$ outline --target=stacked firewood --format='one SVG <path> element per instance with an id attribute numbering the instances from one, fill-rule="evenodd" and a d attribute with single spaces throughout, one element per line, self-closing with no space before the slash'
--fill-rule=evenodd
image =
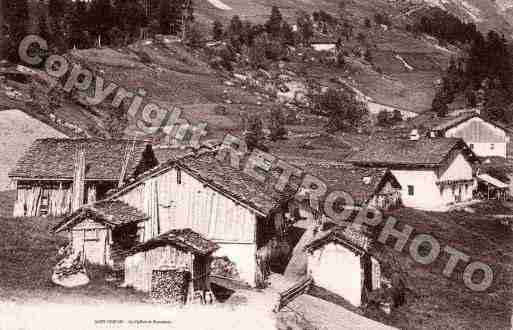
<path id="1" fill-rule="evenodd" d="M 151 290 L 150 297 L 156 302 L 164 304 L 185 304 L 187 297 L 190 278 L 190 273 L 185 269 L 161 269 L 152 271 Z"/>

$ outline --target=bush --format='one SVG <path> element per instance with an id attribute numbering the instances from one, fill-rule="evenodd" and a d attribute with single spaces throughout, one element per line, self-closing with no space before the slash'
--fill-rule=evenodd
<path id="1" fill-rule="evenodd" d="M 252 150 L 256 148 L 266 151 L 267 148 L 263 145 L 264 138 L 263 127 L 263 123 L 261 118 L 257 115 L 250 115 L 245 121 L 245 127 L 244 138 L 246 143 L 249 150 Z"/>
<path id="2" fill-rule="evenodd" d="M 269 126 L 270 132 L 270 140 L 274 141 L 283 139 L 287 134 L 287 130 L 285 128 L 285 117 L 281 108 L 276 106 L 271 108 L 270 113 L 270 122 Z"/>
<path id="3" fill-rule="evenodd" d="M 268 60 L 273 61 L 283 60 L 286 56 L 286 49 L 283 45 L 279 40 L 269 39 L 268 34 L 263 34 L 255 38 L 252 46 L 250 47 L 248 57 L 249 57 L 250 65 L 254 68 L 266 68 Z"/>
<path id="4" fill-rule="evenodd" d="M 201 48 L 205 46 L 205 39 L 204 34 L 200 27 L 197 23 L 192 23 L 186 28 L 185 39 L 185 44 L 194 49 Z"/>
<path id="5" fill-rule="evenodd" d="M 347 130 L 360 127 L 363 123 L 366 116 L 368 116 L 368 110 L 366 104 L 357 100 L 354 93 L 348 89 L 337 90 L 337 89 L 330 88 L 324 93 L 313 96 L 314 112 L 321 115 L 328 117 L 328 129 L 332 131 L 343 130 Z"/>
<path id="6" fill-rule="evenodd" d="M 384 110 L 386 109 L 381 109 L 383 110 L 380 110 L 377 116 L 377 125 L 383 127 L 388 127 L 390 124 L 390 117 L 388 111 Z"/>
<path id="7" fill-rule="evenodd" d="M 119 47 L 124 45 L 125 36 L 123 32 L 117 27 L 113 27 L 113 28 L 109 30 L 107 35 L 111 45 L 115 47 Z"/>
<path id="8" fill-rule="evenodd" d="M 212 33 L 213 39 L 217 41 L 221 40 L 223 36 L 223 27 L 222 23 L 216 20 L 213 24 Z"/>

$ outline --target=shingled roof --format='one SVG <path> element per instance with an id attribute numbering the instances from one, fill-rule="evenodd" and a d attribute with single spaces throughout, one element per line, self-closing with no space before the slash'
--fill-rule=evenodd
<path id="1" fill-rule="evenodd" d="M 304 170 L 326 183 L 329 191 L 343 191 L 350 194 L 356 204 L 361 205 L 369 201 L 387 180 L 391 180 L 394 185 L 400 187 L 400 185 L 390 171 L 384 168 L 378 168 L 360 167 L 349 164 L 342 164 L 338 165 L 324 164 L 307 164 L 303 166 Z"/>
<path id="2" fill-rule="evenodd" d="M 482 116 L 479 113 L 472 111 L 456 115 L 450 115 L 443 117 L 437 117 L 433 112 L 428 112 L 417 117 L 412 120 L 409 126 L 420 129 L 422 131 L 433 131 L 441 133 L 445 133 L 446 131 L 463 123 L 473 118 L 480 118 L 484 120 Z M 499 123 L 486 120 L 488 122 L 504 130 L 506 130 L 505 126 Z"/>
<path id="3" fill-rule="evenodd" d="M 373 245 L 374 239 L 374 235 L 367 227 L 354 225 L 349 225 L 347 226 L 336 226 L 324 233 L 320 233 L 318 237 L 314 238 L 309 244 L 305 246 L 305 250 L 312 251 L 317 249 L 329 243 L 333 242 L 344 245 L 356 252 L 369 252 Z"/>
<path id="4" fill-rule="evenodd" d="M 86 180 L 118 180 L 123 166 L 127 150 L 132 150 L 135 141 L 123 140 L 81 139 L 44 138 L 36 140 L 17 163 L 16 167 L 9 173 L 9 177 L 32 179 L 73 179 L 74 161 L 76 151 L 82 148 L 85 152 L 86 168 L 85 176 Z M 142 141 L 136 141 L 134 148 L 128 163 L 126 177 L 132 176 L 141 159 L 146 143 Z"/>
<path id="5" fill-rule="evenodd" d="M 369 142 L 363 150 L 356 152 L 348 157 L 345 161 L 361 166 L 386 167 L 438 167 L 444 162 L 453 150 L 460 149 L 473 158 L 475 157 L 472 152 L 461 139 L 453 138 L 423 138 L 419 140 L 393 139 L 382 141 L 375 141 Z"/>
<path id="6" fill-rule="evenodd" d="M 297 189 L 291 188 L 280 192 L 274 189 L 274 182 L 272 182 L 272 178 L 276 179 L 280 172 L 275 168 L 270 167 L 266 174 L 264 171 L 260 173 L 270 180 L 263 182 L 244 172 L 244 170 L 232 167 L 228 159 L 221 161 L 217 160 L 217 150 L 190 155 L 182 158 L 176 162 L 176 166 L 185 170 L 191 175 L 217 189 L 266 215 L 282 203 L 294 195 Z"/>
<path id="7" fill-rule="evenodd" d="M 134 254 L 140 252 L 149 250 L 160 246 L 171 245 L 192 253 L 202 255 L 208 255 L 220 248 L 216 243 L 205 238 L 201 235 L 188 228 L 185 229 L 174 229 L 162 234 L 143 243 L 137 245 L 130 250 L 128 254 Z"/>
<path id="8" fill-rule="evenodd" d="M 71 228 L 81 221 L 86 218 L 91 218 L 110 227 L 117 227 L 128 224 L 140 222 L 149 219 L 147 215 L 133 207 L 119 200 L 107 200 L 103 201 L 100 201 L 93 204 L 85 205 L 71 214 L 67 216 L 58 224 L 53 229 L 53 231 L 58 232 Z"/>

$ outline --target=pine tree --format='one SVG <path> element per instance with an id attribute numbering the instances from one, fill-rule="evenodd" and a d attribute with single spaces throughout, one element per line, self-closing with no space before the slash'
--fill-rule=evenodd
<path id="1" fill-rule="evenodd" d="M 241 50 L 242 43 L 242 39 L 241 32 L 243 30 L 243 26 L 242 22 L 239 17 L 240 16 L 234 15 L 236 16 L 233 16 L 228 27 L 227 31 L 227 35 L 230 41 L 231 46 L 238 52 Z"/>
<path id="2" fill-rule="evenodd" d="M 50 38 L 50 34 L 46 17 L 46 15 L 42 13 L 38 20 L 38 35 L 45 40 L 49 40 Z"/>
<path id="3" fill-rule="evenodd" d="M 168 0 L 161 0 L 160 2 L 159 15 L 160 33 L 165 34 L 169 34 L 171 30 L 171 19 L 172 21 L 171 12 L 171 8 L 170 1 Z"/>
<path id="4" fill-rule="evenodd" d="M 159 163 L 153 151 L 152 147 L 148 144 L 143 152 L 141 159 L 134 172 L 134 176 L 138 177 L 137 176 L 157 166 L 158 166 Z"/>
<path id="5" fill-rule="evenodd" d="M 302 42 L 304 46 L 308 46 L 310 45 L 310 41 L 313 36 L 313 25 L 309 15 L 305 12 L 301 12 L 297 19 L 297 24 L 299 32 Z"/>
<path id="6" fill-rule="evenodd" d="M 284 45 L 294 46 L 296 42 L 295 34 L 291 26 L 285 21 L 283 21 L 281 29 L 281 35 L 282 41 Z"/>
<path id="7" fill-rule="evenodd" d="M 67 40 L 69 36 L 66 30 L 67 26 L 67 22 L 66 20 L 68 12 L 67 4 L 65 0 L 50 0 L 48 3 L 48 12 L 51 34 L 51 39 L 48 41 L 52 47 L 54 47 L 56 51 L 63 52 L 68 49 L 68 40 Z"/>
<path id="8" fill-rule="evenodd" d="M 222 23 L 216 20 L 215 22 L 214 20 L 212 31 L 213 39 L 217 41 L 221 40 L 223 36 L 223 27 Z"/>
<path id="9" fill-rule="evenodd" d="M 273 141 L 281 140 L 287 135 L 287 131 L 285 127 L 285 117 L 280 107 L 272 107 L 270 114 L 270 122 L 269 126 L 270 132 L 270 139 Z"/>
<path id="10" fill-rule="evenodd" d="M 273 6 L 272 5 L 271 14 L 268 20 L 265 24 L 266 29 L 267 33 L 272 37 L 270 38 L 279 38 L 281 34 L 281 30 L 283 19 L 281 13 L 278 8 L 279 7 Z"/>
<path id="11" fill-rule="evenodd" d="M 113 26 L 113 10 L 110 0 L 92 0 L 90 5 L 88 25 L 88 30 L 97 38 L 100 43 L 99 47 L 102 43 L 108 44 L 108 40 L 103 40 L 107 35 L 108 31 L 110 31 Z"/>
<path id="12" fill-rule="evenodd" d="M 6 56 L 5 51 L 5 45 L 6 39 L 5 41 L 6 32 L 7 32 L 4 28 L 4 13 L 6 9 L 4 7 L 4 0 L 0 0 L 0 60 L 1 60 Z"/>
<path id="13" fill-rule="evenodd" d="M 263 143 L 264 140 L 263 125 L 262 119 L 256 115 L 251 115 L 246 122 L 246 127 L 244 135 L 245 141 L 247 146 L 249 150 L 254 150 L 252 149 L 258 148 L 264 151 L 268 148 L 266 148 Z"/>
<path id="14" fill-rule="evenodd" d="M 19 60 L 18 53 L 18 48 L 20 43 L 27 34 L 28 30 L 29 16 L 29 12 L 27 0 L 6 1 L 4 0 L 4 10 L 6 22 L 9 28 L 7 44 L 7 56 L 9 60 L 17 62 Z"/>

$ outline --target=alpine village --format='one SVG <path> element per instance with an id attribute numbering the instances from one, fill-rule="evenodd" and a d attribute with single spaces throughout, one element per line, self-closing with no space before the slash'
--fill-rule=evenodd
<path id="1" fill-rule="evenodd" d="M 142 327 L 170 329 L 511 329 L 513 317 L 513 143 L 513 0 L 46 0 L 0 0 L 0 323 L 0 329 L 99 329 Z"/>

